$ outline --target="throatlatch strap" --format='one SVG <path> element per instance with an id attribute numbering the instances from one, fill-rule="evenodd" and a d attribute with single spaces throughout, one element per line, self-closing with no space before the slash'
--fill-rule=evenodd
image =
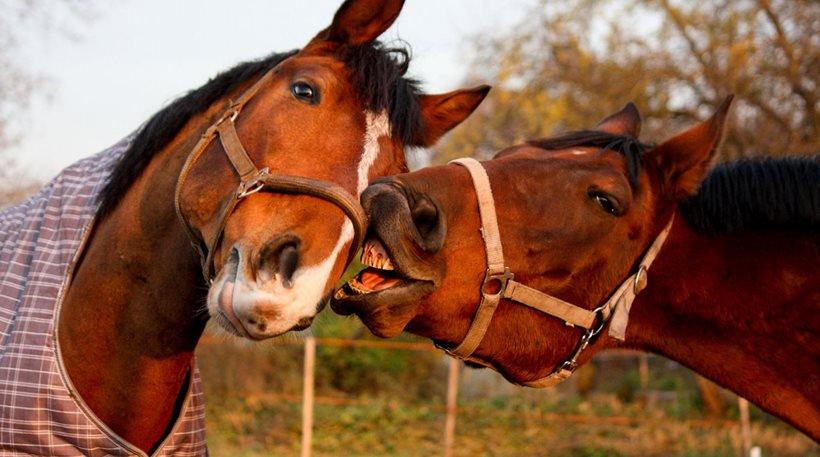
<path id="1" fill-rule="evenodd" d="M 673 225 L 674 215 L 660 233 L 646 252 L 640 264 L 638 271 L 624 282 L 607 302 L 604 307 L 604 315 L 607 319 L 610 313 L 613 313 L 609 326 L 608 334 L 612 337 L 621 341 L 625 341 L 625 334 L 628 323 L 631 307 L 636 297 L 648 285 L 648 271 L 661 249 Z"/>

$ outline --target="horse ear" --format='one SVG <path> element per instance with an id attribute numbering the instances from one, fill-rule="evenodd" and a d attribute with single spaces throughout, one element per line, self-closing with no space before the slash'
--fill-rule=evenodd
<path id="1" fill-rule="evenodd" d="M 711 118 L 694 126 L 670 139 L 655 148 L 651 153 L 651 158 L 658 164 L 662 177 L 662 185 L 665 193 L 678 200 L 682 200 L 695 194 L 708 169 L 712 159 L 722 139 L 725 122 L 733 97 L 731 94 L 721 104 Z"/>
<path id="2" fill-rule="evenodd" d="M 638 138 L 641 127 L 641 117 L 637 107 L 633 102 L 629 102 L 618 112 L 609 116 L 598 123 L 594 130 L 601 131 L 615 135 L 630 136 L 634 138 Z"/>
<path id="3" fill-rule="evenodd" d="M 328 43 L 338 45 L 359 45 L 368 43 L 373 41 L 391 26 L 398 16 L 404 4 L 404 0 L 346 0 L 337 11 L 330 26 L 325 29 L 312 39 L 307 47 L 315 46 Z"/>
<path id="4" fill-rule="evenodd" d="M 419 97 L 420 108 L 423 124 L 423 129 L 413 140 L 413 146 L 427 147 L 438 141 L 443 135 L 466 119 L 482 102 L 490 90 L 492 86 L 483 85 L 472 88 L 459 90 L 443 94 L 431 95 L 423 95 Z"/>

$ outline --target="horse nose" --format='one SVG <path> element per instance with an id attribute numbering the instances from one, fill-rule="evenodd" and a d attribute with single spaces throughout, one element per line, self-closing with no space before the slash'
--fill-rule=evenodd
<path id="1" fill-rule="evenodd" d="M 405 183 L 393 178 L 379 180 L 365 190 L 362 196 L 362 203 L 370 218 L 380 235 L 385 235 L 381 232 L 397 231 L 409 236 L 420 248 L 427 252 L 436 252 L 442 247 L 446 231 L 444 220 L 442 212 L 433 197 L 420 190 L 413 188 L 412 183 Z"/>
<path id="2" fill-rule="evenodd" d="M 300 259 L 300 241 L 297 237 L 289 236 L 279 237 L 265 245 L 259 252 L 255 263 L 257 278 L 263 282 L 268 282 L 278 277 L 278 278 L 287 289 L 293 287 L 293 276 L 299 265 Z"/>

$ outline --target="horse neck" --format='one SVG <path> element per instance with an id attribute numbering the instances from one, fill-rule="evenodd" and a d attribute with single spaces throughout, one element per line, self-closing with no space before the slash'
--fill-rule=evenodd
<path id="1" fill-rule="evenodd" d="M 134 183 L 114 210 L 96 223 L 62 306 L 59 329 L 61 352 L 70 378 L 83 399 L 103 422 L 123 438 L 144 450 L 151 449 L 163 438 L 178 412 L 180 394 L 185 392 L 195 347 L 207 320 L 204 304 L 206 290 L 202 284 L 199 261 L 175 213 L 173 198 L 177 177 L 188 154 L 212 115 L 213 107 L 208 113 L 193 119 L 174 140 L 154 157 L 145 171 Z"/>
<path id="2" fill-rule="evenodd" d="M 708 235 L 694 231 L 680 214 L 667 241 L 649 274 L 649 286 L 637 299 L 631 311 L 625 346 L 659 353 L 685 365 L 791 423 L 817 439 L 820 435 L 820 379 L 818 375 L 818 350 L 816 338 L 820 330 L 816 307 L 820 299 L 820 274 L 816 264 L 819 244 L 817 234 L 781 231 L 752 231 L 727 235 Z"/>

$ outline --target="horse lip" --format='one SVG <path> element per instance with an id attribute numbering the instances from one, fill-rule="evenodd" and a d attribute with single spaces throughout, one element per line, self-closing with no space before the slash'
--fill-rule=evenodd
<path id="1" fill-rule="evenodd" d="M 232 289 L 236 286 L 236 282 L 238 273 L 238 257 L 235 257 L 233 251 L 229 261 L 224 267 L 229 269 L 225 273 L 230 276 L 222 282 L 222 287 L 217 296 L 216 308 L 218 316 L 217 320 L 228 332 L 237 336 L 255 339 L 244 327 L 236 315 L 233 309 L 234 303 L 233 290 L 229 291 L 231 296 L 226 299 L 230 302 L 224 305 L 222 295 L 226 292 L 225 290 L 230 284 Z M 230 310 L 226 309 L 227 306 L 231 306 Z"/>
<path id="2" fill-rule="evenodd" d="M 393 308 L 402 307 L 421 298 L 434 290 L 435 286 L 434 281 L 408 279 L 404 284 L 371 293 L 358 295 L 349 295 L 342 298 L 333 297 L 330 302 L 331 308 L 335 313 L 342 315 L 358 314 L 362 318 L 382 306 Z"/>
<path id="3" fill-rule="evenodd" d="M 220 325 L 227 331 L 235 336 L 242 337 L 249 337 L 246 332 L 240 331 L 230 320 L 225 312 L 221 308 L 217 308 L 217 320 Z"/>

